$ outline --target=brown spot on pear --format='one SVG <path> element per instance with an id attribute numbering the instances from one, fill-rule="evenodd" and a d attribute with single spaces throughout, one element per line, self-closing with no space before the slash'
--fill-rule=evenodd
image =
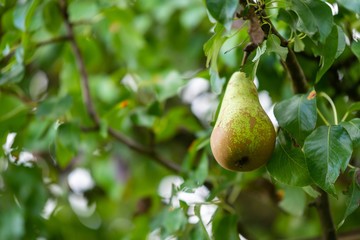
<path id="1" fill-rule="evenodd" d="M 211 149 L 216 160 L 223 168 L 233 171 L 241 171 L 239 172 L 251 171 L 261 167 L 270 159 L 274 149 L 276 136 L 274 126 L 260 104 L 256 87 L 250 79 L 246 77 L 245 73 L 239 72 L 235 72 L 232 76 L 227 86 L 217 120 L 210 139 Z"/>

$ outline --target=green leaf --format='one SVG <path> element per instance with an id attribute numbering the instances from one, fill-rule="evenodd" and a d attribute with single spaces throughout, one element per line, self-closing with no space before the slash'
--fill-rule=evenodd
<path id="1" fill-rule="evenodd" d="M 162 80 L 161 83 L 156 86 L 156 90 L 158 98 L 159 101 L 163 101 L 176 95 L 177 95 L 178 91 L 178 90 L 181 86 L 185 85 L 185 81 L 179 73 L 175 71 L 172 71 L 166 75 Z"/>
<path id="2" fill-rule="evenodd" d="M 54 1 L 49 1 L 43 8 L 43 13 L 42 11 L 43 16 L 43 20 L 46 28 L 49 32 L 56 33 L 60 28 L 62 24 L 63 20 L 63 19 L 60 12 L 60 7 L 58 3 Z"/>
<path id="3" fill-rule="evenodd" d="M 5 184 L 7 191 L 13 193 L 19 202 L 20 206 L 21 206 L 25 209 L 31 209 L 32 214 L 38 215 L 40 218 L 40 214 L 43 210 L 43 208 L 47 199 L 47 191 L 43 183 L 42 178 L 42 174 L 39 168 L 33 167 L 27 167 L 20 165 L 9 164 L 8 168 L 3 175 Z"/>
<path id="4" fill-rule="evenodd" d="M 332 126 L 321 126 L 315 130 L 312 134 L 307 137 L 305 141 L 304 148 L 307 166 L 311 177 L 317 185 L 330 194 L 334 196 L 336 195 L 335 191 L 334 184 L 341 171 L 345 170 L 352 154 L 352 142 L 350 137 L 345 128 L 339 125 Z"/>
<path id="5" fill-rule="evenodd" d="M 25 234 L 24 211 L 18 206 L 14 203 L 10 208 L 8 205 L 6 209 L 1 209 L 0 207 L 0 239 L 22 239 L 23 235 Z M 10 201 L 10 199 L 5 199 L 2 197 L 0 197 L 0 200 L 5 203 Z"/>
<path id="6" fill-rule="evenodd" d="M 56 155 L 56 161 L 59 166 L 64 169 L 65 168 L 68 166 L 71 161 L 75 156 L 74 152 L 70 150 L 70 149 L 66 147 L 58 140 L 57 142 L 56 140 L 56 152 L 55 157 Z"/>
<path id="7" fill-rule="evenodd" d="M 347 131 L 350 136 L 351 139 L 353 144 L 353 147 L 357 147 L 360 146 L 360 118 L 356 118 L 346 122 L 341 122 L 340 125 L 344 127 Z"/>
<path id="8" fill-rule="evenodd" d="M 214 28 L 215 33 L 204 45 L 204 52 L 207 58 L 206 65 L 207 69 L 210 65 L 211 85 L 212 88 L 215 93 L 220 94 L 225 80 L 224 78 L 220 78 L 217 65 L 217 59 L 219 55 L 219 52 L 227 37 L 223 36 L 224 28 L 221 24 L 216 24 L 215 29 Z"/>
<path id="9" fill-rule="evenodd" d="M 244 72 L 248 78 L 250 78 L 253 82 L 256 76 L 257 68 L 259 64 L 260 60 L 260 58 L 258 58 L 255 62 L 251 61 L 246 61 L 246 63 L 242 66 L 240 67 L 240 71 Z"/>
<path id="10" fill-rule="evenodd" d="M 26 117 L 30 110 L 28 106 L 26 106 L 23 102 L 16 98 L 12 96 L 10 96 L 4 95 L 0 93 L 0 101 L 1 105 L 0 110 L 0 135 L 5 132 L 15 132 L 19 131 L 26 121 Z"/>
<path id="11" fill-rule="evenodd" d="M 316 93 L 314 90 L 310 90 L 307 94 L 300 94 L 296 95 L 289 99 L 283 101 L 277 104 L 274 109 L 274 114 L 280 126 L 290 133 L 292 137 L 296 139 L 297 143 L 302 146 L 305 139 L 310 132 L 315 128 L 317 116 L 316 107 Z"/>
<path id="12" fill-rule="evenodd" d="M 349 108 L 347 112 L 352 113 L 350 112 L 359 111 L 360 109 L 360 102 L 355 102 L 357 103 L 352 104 Z"/>
<path id="13" fill-rule="evenodd" d="M 267 169 L 273 178 L 274 177 L 277 181 L 285 184 L 295 186 L 304 186 L 308 185 L 312 183 L 306 164 L 305 156 L 303 152 L 299 146 L 295 146 L 295 142 L 291 139 L 285 131 L 281 130 L 280 131 L 276 140 L 276 144 L 274 152 L 271 158 L 266 165 Z"/>
<path id="14" fill-rule="evenodd" d="M 270 34 L 266 42 L 267 52 L 273 52 L 279 55 L 283 61 L 285 61 L 288 53 L 288 49 L 289 48 L 280 46 L 280 39 L 276 37 L 272 34 Z"/>
<path id="15" fill-rule="evenodd" d="M 80 137 L 81 132 L 78 126 L 72 123 L 64 123 L 59 126 L 57 132 L 57 139 L 61 142 L 63 146 L 76 153 L 79 149 L 81 140 Z"/>
<path id="16" fill-rule="evenodd" d="M 360 14 L 360 2 L 357 0 L 337 0 L 337 2 L 347 9 L 354 12 L 358 14 Z"/>
<path id="17" fill-rule="evenodd" d="M 37 117 L 39 118 L 46 117 L 56 119 L 61 116 L 63 115 L 71 108 L 73 100 L 71 96 L 67 95 L 61 98 L 49 98 L 40 104 L 37 111 Z"/>
<path id="18" fill-rule="evenodd" d="M 16 63 L 12 65 L 9 70 L 4 72 L 0 72 L 0 86 L 10 82 L 15 83 L 17 83 L 21 81 L 24 77 L 24 73 L 25 69 L 23 64 L 21 63 Z"/>
<path id="19" fill-rule="evenodd" d="M 202 227 L 203 232 L 207 238 L 209 240 L 211 240 L 211 238 L 208 233 L 206 229 L 205 225 L 203 221 L 200 213 L 201 207 L 200 203 L 199 205 L 198 203 L 196 206 L 195 204 L 194 211 L 196 216 L 198 217 Z"/>
<path id="20" fill-rule="evenodd" d="M 349 197 L 347 201 L 347 206 L 343 218 L 339 224 L 338 223 L 338 228 L 340 228 L 344 222 L 347 217 L 357 209 L 360 205 L 360 169 L 355 170 L 357 171 L 353 171 L 353 177 L 351 185 L 348 193 Z"/>
<path id="21" fill-rule="evenodd" d="M 98 5 L 97 1 L 91 0 L 87 0 L 89 1 L 73 1 L 69 4 L 68 9 L 68 11 L 70 16 L 70 20 L 71 22 L 78 21 L 84 19 L 90 19 L 94 17 L 99 12 Z"/>
<path id="22" fill-rule="evenodd" d="M 218 210 L 213 220 L 213 234 L 214 240 L 225 240 L 223 239 L 230 240 L 239 240 L 239 235 L 237 231 L 237 225 L 238 217 L 239 216 L 230 214 L 224 215 L 217 213 L 219 212 Z"/>
<path id="23" fill-rule="evenodd" d="M 330 68 L 335 59 L 337 55 L 341 55 L 338 52 L 339 43 L 338 42 L 339 38 L 338 34 L 338 29 L 336 25 L 334 25 L 332 29 L 331 34 L 327 37 L 325 42 L 320 48 L 321 59 L 320 62 L 320 68 L 316 76 L 316 81 L 314 82 L 318 83 L 327 70 Z"/>
<path id="24" fill-rule="evenodd" d="M 254 62 L 260 59 L 261 55 L 263 55 L 266 51 L 266 41 L 265 39 L 264 44 L 261 44 L 263 45 L 257 47 L 256 51 L 256 55 L 255 56 L 252 60 L 252 62 Z"/>
<path id="25" fill-rule="evenodd" d="M 170 210 L 166 217 L 165 224 L 165 228 L 168 232 L 172 234 L 177 232 L 181 230 L 186 224 L 187 223 L 187 219 L 181 208 L 177 208 L 173 210 Z"/>
<path id="26" fill-rule="evenodd" d="M 207 8 L 211 15 L 213 17 L 224 26 L 229 31 L 231 27 L 232 23 L 232 20 L 238 5 L 238 1 L 236 0 L 206 0 L 206 4 Z"/>
<path id="27" fill-rule="evenodd" d="M 356 41 L 353 41 L 351 44 L 351 49 L 352 51 L 356 56 L 360 61 L 360 42 Z"/>
<path id="28" fill-rule="evenodd" d="M 196 184 L 200 186 L 201 185 L 204 183 L 208 175 L 208 169 L 209 167 L 207 155 L 206 151 L 204 151 L 201 157 L 200 161 L 196 170 L 195 171 L 193 178 L 194 181 L 196 181 Z"/>
<path id="29" fill-rule="evenodd" d="M 295 33 L 299 19 L 298 15 L 293 11 L 291 10 L 285 10 L 284 8 L 280 8 L 279 11 L 278 16 L 278 20 L 281 20 L 288 24 Z"/>
<path id="30" fill-rule="evenodd" d="M 294 51 L 296 52 L 300 52 L 304 51 L 305 47 L 305 45 L 301 39 L 299 38 L 297 34 L 295 34 L 294 41 Z"/>
<path id="31" fill-rule="evenodd" d="M 341 27 L 339 26 L 337 26 L 338 34 L 338 43 L 337 52 L 335 58 L 335 59 L 339 57 L 343 52 L 345 48 L 346 43 L 345 34 Z"/>
<path id="32" fill-rule="evenodd" d="M 300 216 L 303 214 L 306 207 L 306 196 L 303 190 L 300 188 L 285 186 L 284 187 L 284 197 L 279 204 L 279 207 L 290 214 L 294 215 L 295 216 Z"/>
<path id="33" fill-rule="evenodd" d="M 327 37 L 330 33 L 332 29 L 333 25 L 333 18 L 331 9 L 325 2 L 318 0 L 291 0 L 292 5 L 292 9 L 296 12 L 299 17 L 300 29 L 309 36 L 313 36 L 318 33 L 320 34 L 320 41 L 324 42 Z"/>
<path id="34" fill-rule="evenodd" d="M 220 78 L 218 71 L 216 71 L 211 68 L 210 67 L 209 73 L 210 71 L 210 80 L 211 88 L 214 93 L 219 94 L 221 93 L 224 85 L 226 81 L 226 78 L 224 77 Z"/>
<path id="35" fill-rule="evenodd" d="M 305 192 L 310 196 L 315 199 L 316 198 L 320 196 L 320 193 L 311 186 L 306 186 L 301 188 L 305 191 L 303 192 Z"/>
<path id="36" fill-rule="evenodd" d="M 35 11 L 37 7 L 40 2 L 40 0 L 29 0 L 24 3 L 18 4 L 16 6 L 14 12 L 13 11 L 14 24 L 19 30 L 26 31 L 28 28 L 33 18 Z"/>

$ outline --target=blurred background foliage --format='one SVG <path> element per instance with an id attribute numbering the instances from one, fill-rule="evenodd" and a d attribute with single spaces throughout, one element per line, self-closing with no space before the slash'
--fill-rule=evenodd
<path id="1" fill-rule="evenodd" d="M 239 239 L 236 229 L 250 233 L 260 239 L 272 239 L 307 238 L 319 236 L 321 231 L 315 210 L 306 206 L 313 200 L 302 189 L 274 183 L 264 168 L 250 173 L 235 173 L 222 169 L 213 159 L 209 145 L 209 137 L 220 96 L 210 90 L 210 77 L 203 48 L 204 43 L 213 35 L 213 26 L 202 0 L 69 0 L 67 8 L 74 35 L 81 52 L 88 75 L 92 101 L 101 119 L 99 127 L 93 129 L 93 120 L 88 114 L 82 98 L 81 72 L 69 40 L 61 4 L 54 0 L 0 0 L 0 146 L 0 240 L 30 239 L 185 239 Z M 325 91 L 334 99 L 340 115 L 344 114 L 351 103 L 360 100 L 359 38 L 360 24 L 359 16 L 333 1 L 338 9 L 334 19 L 343 29 L 348 38 L 344 53 L 339 57 L 317 86 L 317 91 Z M 292 96 L 291 82 L 275 53 L 261 56 L 257 73 L 258 88 L 269 111 L 275 102 Z M 247 37 L 246 28 L 238 34 L 227 40 L 220 51 L 218 66 L 221 78 L 227 79 L 240 66 L 243 53 L 241 45 Z M 110 135 L 107 128 L 114 129 L 138 143 L 155 151 L 161 156 L 181 166 L 180 173 L 170 170 L 155 161 L 154 153 L 135 150 Z M 311 40 L 304 38 L 304 51 L 297 55 L 308 79 L 315 80 L 319 59 L 314 57 Z M 339 195 L 339 199 L 330 198 L 335 223 L 340 223 L 346 208 L 346 195 Z M 345 232 L 359 228 L 360 211 L 356 210 L 339 230 Z M 290 37 L 290 30 L 283 22 L 274 18 L 274 23 L 285 36 Z M 338 191 L 347 191 L 349 180 L 345 173 L 338 182 Z M 330 109 L 324 104 L 322 111 L 332 116 Z M 353 159 L 358 159 L 358 149 Z"/>

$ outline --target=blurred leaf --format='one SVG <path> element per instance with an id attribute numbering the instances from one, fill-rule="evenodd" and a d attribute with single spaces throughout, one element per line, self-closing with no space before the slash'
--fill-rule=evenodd
<path id="1" fill-rule="evenodd" d="M 346 122 L 340 122 L 340 125 L 344 127 L 350 136 L 351 139 L 353 144 L 353 147 L 359 147 L 360 145 L 360 118 L 356 118 Z"/>
<path id="2" fill-rule="evenodd" d="M 206 0 L 206 4 L 207 8 L 211 15 L 213 17 L 224 26 L 229 31 L 231 27 L 233 18 L 238 5 L 238 1 L 236 0 Z"/>
<path id="3" fill-rule="evenodd" d="M 343 127 L 339 125 L 333 126 L 320 126 L 311 134 L 305 139 L 304 150 L 306 158 L 307 167 L 312 178 L 317 185 L 330 194 L 334 196 L 336 195 L 334 184 L 340 173 L 340 172 L 345 170 L 352 154 L 352 144 L 350 136 Z"/>
<path id="4" fill-rule="evenodd" d="M 346 43 L 345 34 L 341 27 L 339 26 L 337 26 L 338 34 L 338 43 L 337 52 L 335 58 L 336 59 L 342 54 L 345 49 Z"/>
<path id="5" fill-rule="evenodd" d="M 102 157 L 99 159 L 95 159 L 98 161 L 94 161 L 92 168 L 92 174 L 96 183 L 106 191 L 110 199 L 115 200 L 119 200 L 123 194 L 125 189 L 124 182 L 126 179 L 127 172 L 126 171 L 118 173 L 119 169 L 117 164 L 109 157 Z M 117 160 L 120 161 L 122 160 Z"/>
<path id="6" fill-rule="evenodd" d="M 62 15 L 61 17 L 60 7 L 58 3 L 54 1 L 48 1 L 43 8 L 43 13 L 42 11 L 43 16 L 43 20 L 46 28 L 49 32 L 56 33 L 60 28 L 62 24 L 63 20 Z"/>
<path id="7" fill-rule="evenodd" d="M 274 34 L 270 34 L 272 35 L 269 35 L 267 40 L 266 41 L 267 52 L 269 53 L 273 52 L 279 55 L 283 61 L 285 61 L 288 53 L 288 49 L 289 48 L 280 46 L 280 40 L 279 38 L 274 36 Z"/>
<path id="8" fill-rule="evenodd" d="M 350 113 L 355 111 L 359 111 L 360 109 L 360 102 L 357 102 L 353 104 L 349 107 L 348 112 Z"/>
<path id="9" fill-rule="evenodd" d="M 297 14 L 293 11 L 291 10 L 287 10 L 283 8 L 280 8 L 279 10 L 278 17 L 277 15 L 278 20 L 281 20 L 288 24 L 293 31 L 296 31 L 297 26 L 299 18 Z"/>
<path id="10" fill-rule="evenodd" d="M 360 169 L 354 169 L 354 171 L 350 171 L 353 173 L 352 182 L 348 193 L 349 197 L 347 201 L 347 206 L 343 217 L 337 228 L 340 228 L 343 224 L 348 216 L 356 210 L 360 205 Z"/>
<path id="11" fill-rule="evenodd" d="M 239 235 L 237 229 L 237 225 L 238 217 L 239 216 L 230 214 L 224 215 L 217 213 L 220 211 L 217 211 L 217 212 L 213 220 L 213 223 L 212 228 L 214 240 L 221 240 L 225 239 L 230 240 L 239 240 Z"/>
<path id="12" fill-rule="evenodd" d="M 71 96 L 67 95 L 63 97 L 51 97 L 47 99 L 41 103 L 40 104 L 37 111 L 37 118 L 41 118 L 45 117 L 55 119 L 63 115 L 71 108 L 73 100 Z"/>
<path id="13" fill-rule="evenodd" d="M 193 180 L 197 182 L 195 183 L 200 186 L 204 183 L 208 175 L 208 170 L 209 166 L 208 159 L 206 151 L 204 151 L 200 159 L 200 161 L 194 173 Z"/>
<path id="14" fill-rule="evenodd" d="M 316 94 L 315 90 L 311 89 L 307 94 L 300 94 L 296 95 L 289 99 L 283 101 L 274 106 L 274 114 L 280 126 L 290 133 L 292 137 L 296 139 L 296 143 L 301 146 L 302 146 L 305 139 L 310 132 L 315 128 L 317 116 L 316 107 Z"/>
<path id="15" fill-rule="evenodd" d="M 14 202 L 11 207 L 7 206 L 7 208 L 3 207 L 0 207 L 0 239 L 9 239 L 13 240 L 20 239 L 24 236 L 25 232 L 24 213 Z M 10 199 L 4 199 L 4 196 L 0 196 L 0 199 L 4 205 L 9 203 Z"/>
<path id="16" fill-rule="evenodd" d="M 201 225 L 202 231 L 206 237 L 206 239 L 211 240 L 211 238 L 208 233 L 206 229 L 205 225 L 201 216 L 201 206 L 203 205 L 198 204 L 196 206 L 195 204 L 194 210 L 195 214 L 199 219 L 199 221 Z"/>
<path id="17" fill-rule="evenodd" d="M 300 147 L 295 145 L 295 143 L 288 135 L 285 131 L 281 130 L 280 131 L 277 138 L 276 143 L 275 149 L 273 154 L 266 166 L 270 174 L 278 181 L 285 184 L 293 186 L 305 186 L 311 184 L 312 182 L 306 165 L 305 156 L 303 152 Z"/>
<path id="18" fill-rule="evenodd" d="M 305 191 L 303 192 L 305 192 L 310 196 L 315 199 L 316 198 L 321 195 L 320 194 L 320 193 L 311 186 L 306 186 L 301 188 Z"/>
<path id="19" fill-rule="evenodd" d="M 63 145 L 60 141 L 56 141 L 56 152 L 55 157 L 56 155 L 56 161 L 59 166 L 63 169 L 64 169 L 68 166 L 71 161 L 75 156 L 74 152 L 72 151 L 68 148 Z"/>
<path id="20" fill-rule="evenodd" d="M 9 70 L 4 72 L 5 73 L 0 72 L 0 86 L 10 82 L 15 83 L 16 83 L 20 82 L 23 78 L 25 69 L 23 64 L 21 63 L 16 63 L 9 66 Z"/>
<path id="21" fill-rule="evenodd" d="M 357 0 L 336 0 L 336 2 L 337 2 L 347 9 L 354 12 L 358 14 L 360 14 L 360 2 Z"/>
<path id="22" fill-rule="evenodd" d="M 30 24 L 32 20 L 37 7 L 40 2 L 40 0 L 30 0 L 25 2 L 19 3 L 16 6 L 13 14 L 14 20 L 14 24 L 19 30 L 26 31 Z"/>
<path id="23" fill-rule="evenodd" d="M 81 133 L 81 132 L 78 126 L 73 123 L 64 123 L 59 126 L 57 132 L 57 137 L 60 142 L 61 142 L 63 146 L 76 153 L 79 149 L 79 148 L 81 141 L 80 137 Z"/>
<path id="24" fill-rule="evenodd" d="M 220 78 L 219 73 L 211 68 L 210 69 L 210 82 L 212 91 L 217 94 L 221 94 L 223 87 L 226 81 L 226 78 L 224 77 Z"/>
<path id="25" fill-rule="evenodd" d="M 333 26 L 333 18 L 331 9 L 325 2 L 318 0 L 291 0 L 292 5 L 292 9 L 296 12 L 299 17 L 300 27 L 306 34 L 313 37 L 316 33 L 320 33 L 320 41 L 324 42 L 327 37 L 330 33 Z"/>
<path id="26" fill-rule="evenodd" d="M 353 41 L 351 44 L 351 49 L 352 51 L 356 56 L 360 61 L 360 42 L 356 41 Z"/>
<path id="27" fill-rule="evenodd" d="M 90 19 L 95 16 L 98 12 L 99 11 L 98 6 L 96 1 L 92 0 L 87 0 L 89 1 L 72 1 L 69 5 L 68 10 L 70 17 L 70 21 L 77 21 L 86 19 Z"/>
<path id="28" fill-rule="evenodd" d="M 47 150 L 49 149 L 49 145 L 53 144 L 55 142 L 56 134 L 56 129 L 54 125 L 56 125 L 49 119 L 35 119 L 37 120 L 32 120 L 27 127 L 26 131 L 24 135 L 24 147 L 29 150 Z"/>
<path id="29" fill-rule="evenodd" d="M 173 71 L 166 75 L 166 76 L 161 82 L 161 84 L 158 84 L 156 88 L 157 95 L 159 101 L 163 101 L 169 98 L 177 95 L 178 91 L 181 86 L 185 85 L 185 81 L 178 72 L 174 71 Z"/>
<path id="30" fill-rule="evenodd" d="M 302 216 L 306 207 L 306 197 L 304 191 L 300 188 L 285 186 L 283 186 L 284 192 L 284 196 L 280 203 L 279 202 L 279 207 L 290 214 L 294 215 L 295 216 Z"/>
<path id="31" fill-rule="evenodd" d="M 19 131 L 26 121 L 26 117 L 29 112 L 29 107 L 25 105 L 22 101 L 12 96 L 8 96 L 0 93 L 0 101 L 1 105 L 0 110 L 0 135 L 5 132 L 15 132 Z"/>
<path id="32" fill-rule="evenodd" d="M 187 219 L 181 208 L 175 208 L 177 209 L 170 210 L 167 215 L 165 219 L 164 228 L 171 234 L 173 234 L 179 231 L 184 228 L 187 222 Z"/>
<path id="33" fill-rule="evenodd" d="M 320 81 L 321 78 L 329 68 L 330 68 L 336 57 L 336 56 L 340 55 L 340 50 L 338 50 L 340 46 L 340 48 L 344 49 L 344 42 L 341 42 L 341 45 L 339 46 L 339 34 L 338 29 L 336 25 L 334 25 L 332 29 L 331 33 L 326 39 L 325 43 L 321 46 L 320 50 L 321 58 L 321 63 L 319 71 L 317 72 L 316 79 L 316 83 Z"/>
<path id="34" fill-rule="evenodd" d="M 224 83 L 224 79 L 220 78 L 218 69 L 217 64 L 217 60 L 219 53 L 220 50 L 225 41 L 226 41 L 227 37 L 223 36 L 224 28 L 221 24 L 217 23 L 214 30 L 215 34 L 204 44 L 204 52 L 207 58 L 206 65 L 207 69 L 210 65 L 211 85 L 211 86 L 214 92 L 218 94 L 221 92 L 222 87 Z"/>
<path id="35" fill-rule="evenodd" d="M 155 138 L 156 142 L 164 142 L 174 137 L 179 131 L 179 130 L 183 128 L 191 132 L 196 131 L 202 129 L 198 122 L 190 112 L 186 108 L 180 107 L 174 107 L 170 110 L 161 118 L 155 119 L 152 126 L 155 134 Z"/>
<path id="36" fill-rule="evenodd" d="M 43 184 L 41 170 L 35 167 L 27 167 L 20 165 L 9 164 L 8 168 L 3 175 L 4 177 L 4 181 L 8 191 L 15 195 L 21 207 L 26 209 L 30 211 L 34 218 L 39 218 L 44 206 L 48 196 L 46 188 Z"/>

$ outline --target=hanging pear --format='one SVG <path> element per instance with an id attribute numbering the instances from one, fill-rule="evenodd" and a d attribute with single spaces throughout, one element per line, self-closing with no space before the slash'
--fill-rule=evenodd
<path id="1" fill-rule="evenodd" d="M 232 76 L 227 86 L 218 117 L 210 139 L 211 149 L 216 160 L 223 168 L 233 171 L 238 171 L 242 172 L 254 170 L 261 167 L 270 159 L 274 149 L 276 136 L 274 126 L 260 104 L 256 87 L 252 81 L 242 72 L 235 72 Z"/>

